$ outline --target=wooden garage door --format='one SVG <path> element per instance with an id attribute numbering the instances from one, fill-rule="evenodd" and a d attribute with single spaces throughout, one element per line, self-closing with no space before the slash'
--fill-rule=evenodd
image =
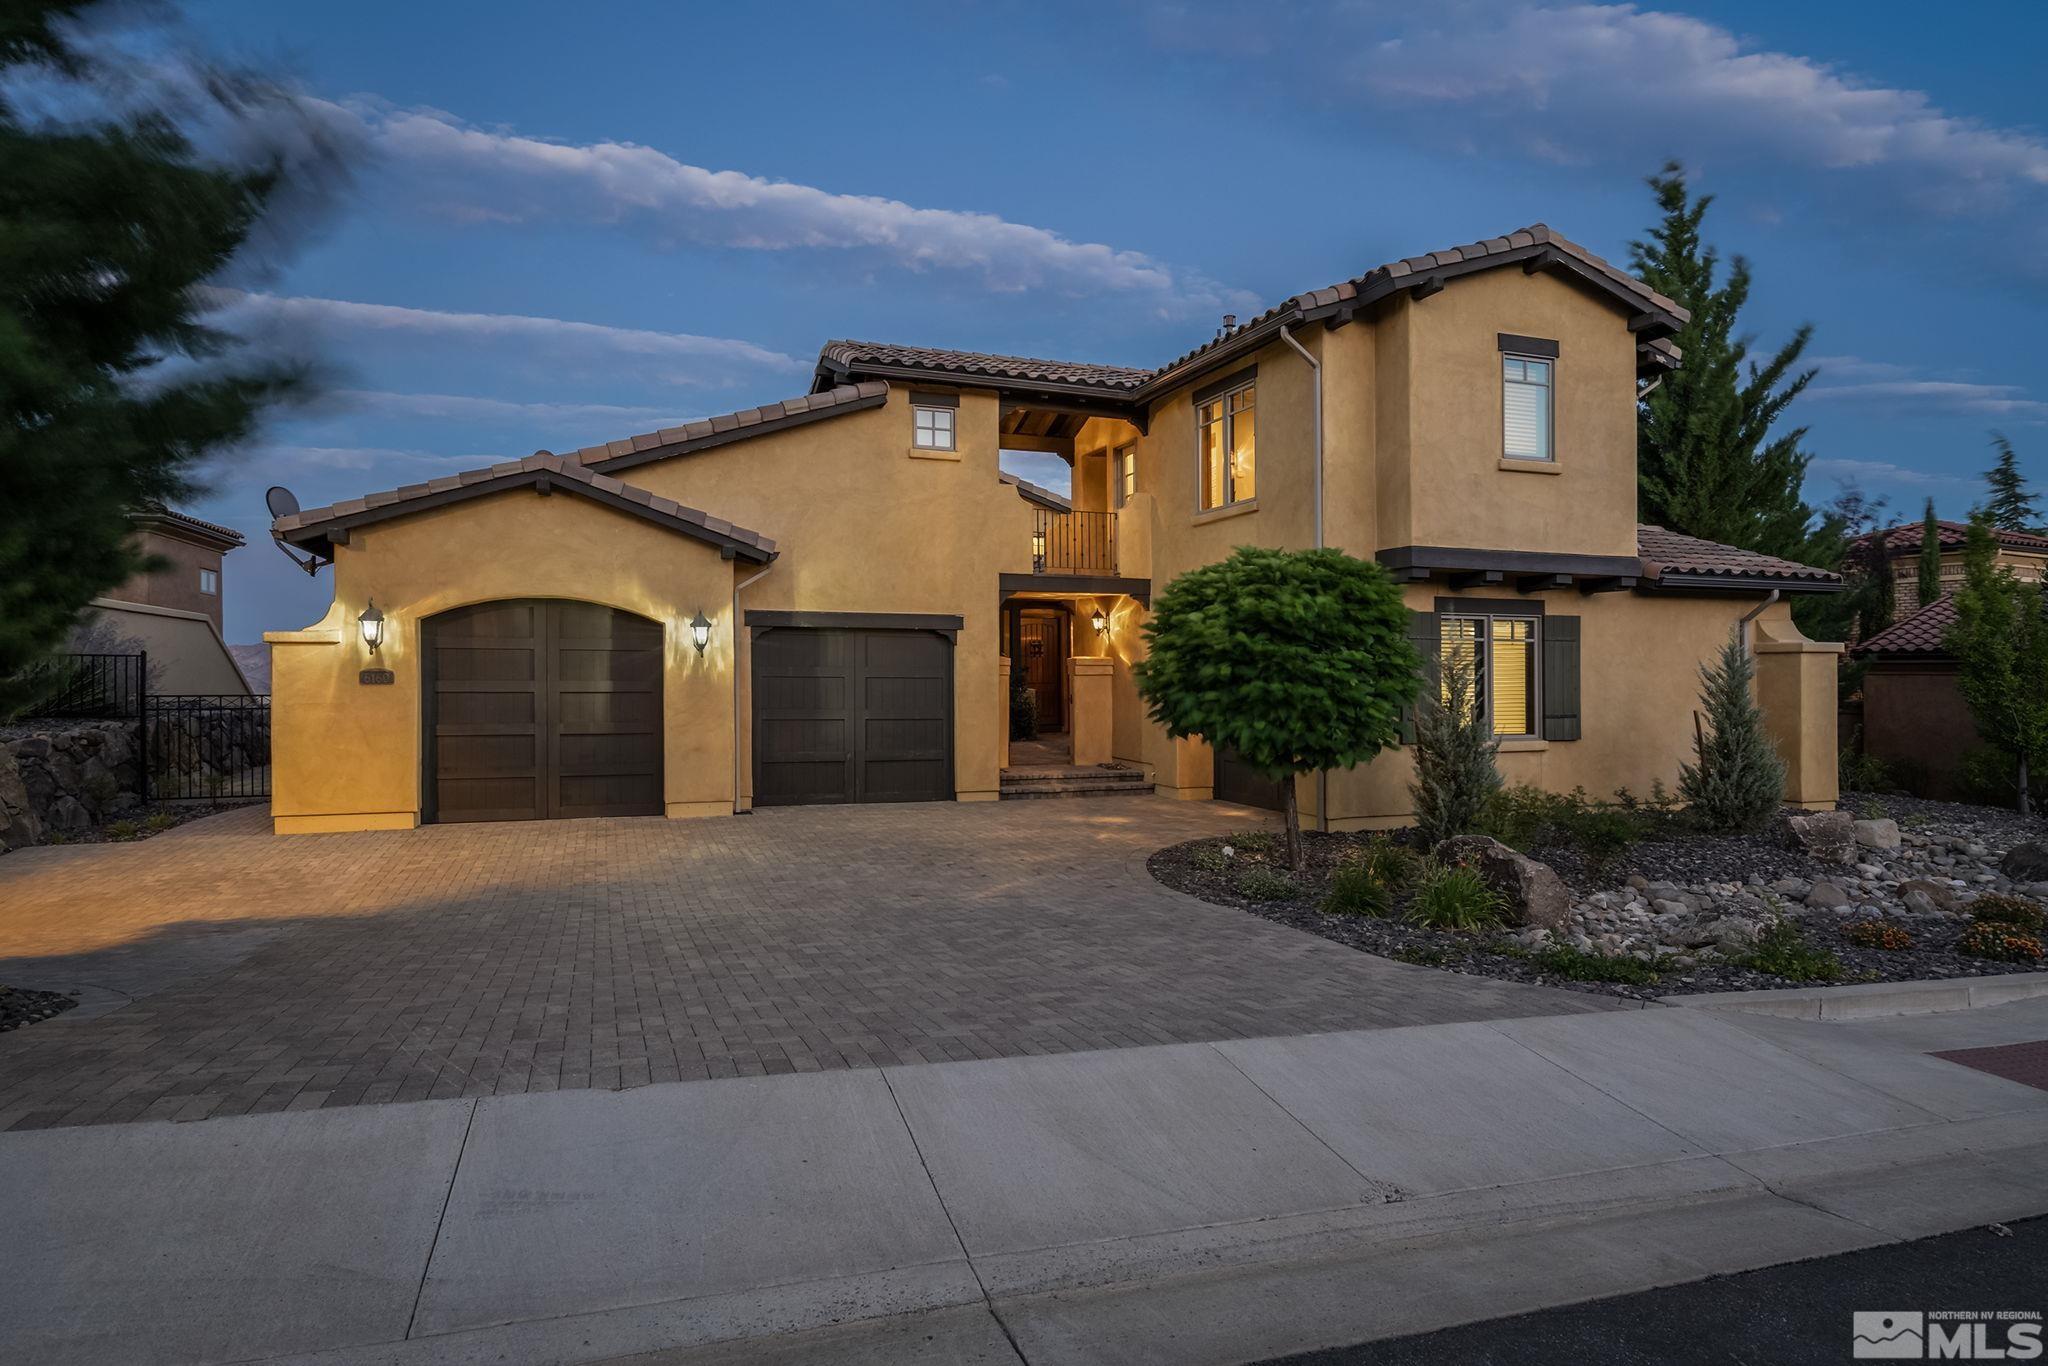
<path id="1" fill-rule="evenodd" d="M 651 621 L 593 603 L 523 599 L 483 604 L 437 616 L 426 623 L 428 819 L 448 822 L 662 814 L 661 626 Z"/>
<path id="2" fill-rule="evenodd" d="M 855 802 L 949 800 L 954 796 L 952 751 L 953 721 L 952 643 L 934 632 L 776 627 L 757 632 L 752 642 L 755 804 L 761 806 Z"/>

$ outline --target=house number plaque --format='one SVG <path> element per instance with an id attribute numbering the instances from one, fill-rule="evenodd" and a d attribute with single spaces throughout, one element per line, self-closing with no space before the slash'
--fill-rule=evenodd
<path id="1" fill-rule="evenodd" d="M 394 671 L 387 669 L 364 669 L 359 672 L 359 684 L 364 685 L 392 685 L 395 681 Z"/>

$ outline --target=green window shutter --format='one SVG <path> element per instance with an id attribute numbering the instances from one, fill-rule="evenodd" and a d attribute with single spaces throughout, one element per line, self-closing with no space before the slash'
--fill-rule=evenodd
<path id="1" fill-rule="evenodd" d="M 1581 736 L 1581 619 L 1577 616 L 1549 615 L 1542 620 L 1542 737 L 1546 740 L 1578 740 Z"/>
<path id="2" fill-rule="evenodd" d="M 1409 642 L 1423 659 L 1424 687 L 1430 686 L 1437 676 L 1436 669 L 1440 648 L 1438 619 L 1436 613 L 1410 611 L 1407 634 Z M 1403 744 L 1415 744 L 1415 703 L 1403 708 L 1400 719 L 1400 739 Z"/>

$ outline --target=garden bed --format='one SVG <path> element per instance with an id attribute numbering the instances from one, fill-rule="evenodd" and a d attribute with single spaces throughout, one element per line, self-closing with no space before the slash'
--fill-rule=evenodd
<path id="1" fill-rule="evenodd" d="M 79 1004 L 72 997 L 58 993 L 27 990 L 0 985 L 0 1032 L 5 1032 L 50 1018 Z"/>
<path id="2" fill-rule="evenodd" d="M 73 832 L 47 831 L 40 843 L 44 846 L 132 842 L 152 837 L 191 822 L 245 806 L 261 804 L 261 799 L 237 802 L 184 802 L 156 804 L 102 824 Z"/>
<path id="3" fill-rule="evenodd" d="M 1991 892 L 2036 899 L 2048 894 L 2048 883 L 2015 882 L 1997 870 L 2004 851 L 2048 833 L 2042 823 L 2007 810 L 1850 793 L 1841 806 L 1854 817 L 1897 824 L 1897 849 L 1858 848 L 1852 865 L 1827 862 L 1788 846 L 1775 833 L 1724 838 L 1686 831 L 1675 819 L 1650 814 L 1637 825 L 1651 835 L 1588 855 L 1586 847 L 1547 829 L 1526 842 L 1526 853 L 1555 869 L 1571 894 L 1570 926 L 1555 933 L 1514 926 L 1452 931 L 1413 922 L 1413 890 L 1394 894 L 1386 915 L 1324 910 L 1337 870 L 1356 863 L 1379 840 L 1411 848 L 1415 834 L 1304 834 L 1307 873 L 1288 879 L 1278 839 L 1265 831 L 1191 841 L 1155 852 L 1148 865 L 1155 879 L 1177 890 L 1384 957 L 1445 970 L 1641 999 L 1698 992 L 1744 991 L 1859 982 L 1931 980 L 2048 969 L 2048 959 L 1979 958 L 1956 947 L 1972 927 L 1971 900 Z"/>

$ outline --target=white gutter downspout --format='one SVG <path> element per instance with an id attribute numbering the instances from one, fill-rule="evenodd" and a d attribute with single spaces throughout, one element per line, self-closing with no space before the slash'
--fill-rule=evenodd
<path id="1" fill-rule="evenodd" d="M 1746 652 L 1754 654 L 1753 636 L 1753 622 L 1764 612 L 1781 599 L 1781 590 L 1772 589 L 1760 604 L 1740 618 L 1738 625 L 1741 634 L 1743 647 Z"/>
<path id="2" fill-rule="evenodd" d="M 1315 376 L 1316 390 L 1313 427 L 1314 435 L 1314 484 L 1313 491 L 1314 549 L 1324 549 L 1324 492 L 1323 377 L 1321 364 L 1295 337 L 1290 329 L 1283 325 L 1279 330 L 1280 338 L 1310 366 Z M 1318 829 L 1320 833 L 1329 833 L 1327 789 L 1327 771 L 1319 770 L 1317 775 Z"/>
<path id="3" fill-rule="evenodd" d="M 733 675 L 732 743 L 734 788 L 733 809 L 735 815 L 751 815 L 751 806 L 743 810 L 740 805 L 741 789 L 741 754 L 739 729 L 740 715 L 739 697 L 740 691 L 740 656 L 741 622 L 739 606 L 740 592 L 767 575 L 773 568 L 772 561 L 750 577 L 735 584 L 732 595 Z"/>

